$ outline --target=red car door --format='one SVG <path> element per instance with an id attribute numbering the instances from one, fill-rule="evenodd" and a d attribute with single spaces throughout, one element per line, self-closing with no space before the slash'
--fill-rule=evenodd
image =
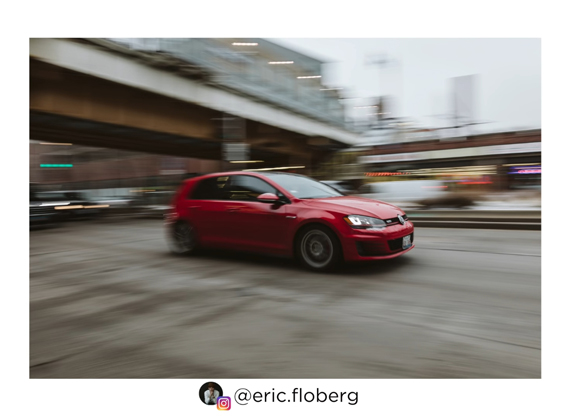
<path id="1" fill-rule="evenodd" d="M 288 205 L 280 203 L 267 203 L 258 201 L 257 197 L 264 193 L 270 193 L 277 194 L 278 192 L 272 185 L 257 177 L 246 175 L 232 175 L 230 189 L 230 198 L 227 204 L 231 227 L 229 231 L 236 248 L 240 247 L 274 253 L 282 253 L 287 251 L 287 235 L 291 220 L 287 218 Z"/>

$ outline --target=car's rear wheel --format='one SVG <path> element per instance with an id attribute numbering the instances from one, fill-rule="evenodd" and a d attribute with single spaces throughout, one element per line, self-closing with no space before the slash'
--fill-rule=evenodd
<path id="1" fill-rule="evenodd" d="M 178 221 L 169 227 L 167 232 L 168 236 L 167 237 L 170 249 L 173 253 L 181 255 L 185 254 L 189 254 L 197 250 L 198 242 L 195 226 L 186 221 Z"/>
<path id="2" fill-rule="evenodd" d="M 304 228 L 296 240 L 296 253 L 297 257 L 304 266 L 315 271 L 324 271 L 329 270 L 338 264 L 341 259 L 341 246 L 336 236 L 333 231 L 324 226 L 316 225 Z"/>

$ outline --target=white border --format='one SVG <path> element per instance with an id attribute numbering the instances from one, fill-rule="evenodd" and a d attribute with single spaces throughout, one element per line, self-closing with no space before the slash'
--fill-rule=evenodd
<path id="1" fill-rule="evenodd" d="M 12 201 L 24 201 L 27 186 L 29 77 L 27 72 L 29 37 L 131 37 L 135 36 L 212 37 L 397 37 L 542 37 L 544 113 L 543 124 L 543 193 L 544 197 L 543 252 L 543 380 L 360 380 L 323 380 L 317 385 L 332 386 L 338 390 L 358 385 L 371 400 L 351 409 L 331 409 L 334 414 L 366 414 L 415 415 L 429 413 L 441 415 L 510 415 L 565 414 L 569 407 L 565 396 L 569 366 L 568 352 L 568 285 L 566 257 L 566 177 L 562 171 L 568 154 L 567 97 L 569 90 L 567 55 L 567 13 L 562 2 L 480 1 L 476 2 L 434 1 L 325 3 L 293 1 L 278 3 L 256 1 L 200 3 L 163 1 L 158 3 L 102 1 L 94 3 L 64 1 L 12 3 L 4 10 L 2 79 L 9 84 L 2 101 L 3 139 L 8 145 L 8 164 L 3 166 L 4 192 L 3 216 L 8 226 L 4 231 L 3 296 L 2 301 L 4 378 L 7 382 L 3 403 L 4 414 L 81 415 L 110 415 L 205 414 L 195 401 L 196 391 L 204 380 L 28 380 L 29 262 L 27 220 Z M 289 386 L 290 380 L 217 381 L 223 384 L 277 386 Z M 258 414 L 292 414 L 291 409 L 274 406 Z M 319 413 L 319 407 L 295 408 L 294 413 Z M 295 384 L 309 385 L 309 380 L 298 380 Z"/>

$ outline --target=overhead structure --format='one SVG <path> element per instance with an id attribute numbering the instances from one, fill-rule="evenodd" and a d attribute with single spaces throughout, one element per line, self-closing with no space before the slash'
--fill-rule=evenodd
<path id="1" fill-rule="evenodd" d="M 321 62 L 262 39 L 30 39 L 30 139 L 41 142 L 68 143 L 222 161 L 227 151 L 228 124 L 223 120 L 232 119 L 241 120 L 239 142 L 247 146 L 246 159 L 263 161 L 262 167 L 283 166 L 293 163 L 310 167 L 326 155 L 356 143 L 357 134 L 345 127 L 343 110 L 335 91 L 322 91 L 320 79 L 297 79 L 298 76 L 319 76 Z M 270 62 L 293 62 L 279 65 Z"/>

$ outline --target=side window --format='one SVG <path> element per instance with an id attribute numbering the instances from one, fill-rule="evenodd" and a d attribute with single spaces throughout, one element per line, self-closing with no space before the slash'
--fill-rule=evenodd
<path id="1" fill-rule="evenodd" d="M 229 199 L 229 176 L 220 176 L 218 177 L 208 178 L 200 181 L 188 196 L 188 199 L 203 200 L 224 200 Z"/>
<path id="2" fill-rule="evenodd" d="M 252 201 L 256 201 L 258 196 L 264 193 L 270 193 L 277 194 L 277 190 L 266 182 L 256 177 L 244 175 L 236 175 L 231 178 L 230 199 L 233 200 Z"/>

